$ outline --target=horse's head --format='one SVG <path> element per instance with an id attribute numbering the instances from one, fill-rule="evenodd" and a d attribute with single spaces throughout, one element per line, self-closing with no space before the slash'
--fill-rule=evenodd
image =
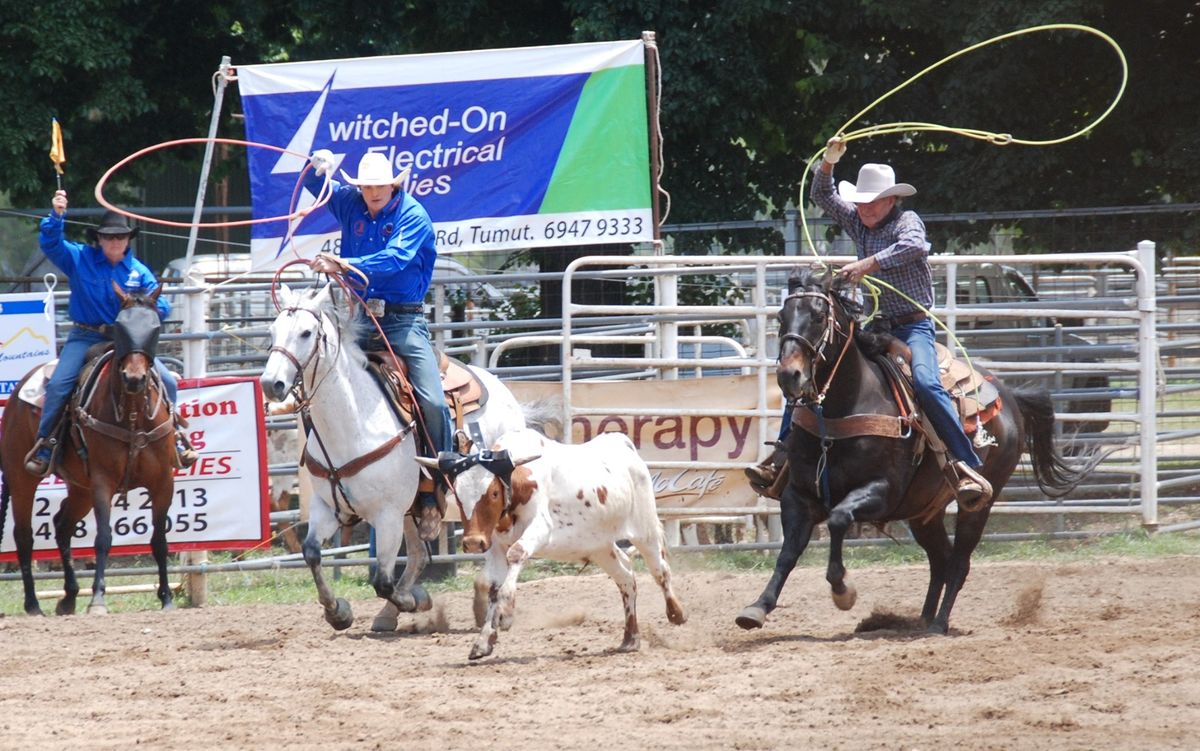
<path id="1" fill-rule="evenodd" d="M 284 401 L 294 386 L 302 381 L 306 372 L 310 374 L 325 348 L 337 349 L 344 338 L 353 345 L 354 336 L 352 314 L 347 306 L 339 305 L 331 286 L 327 285 L 318 290 L 294 292 L 286 285 L 280 285 L 281 311 L 270 327 L 271 342 L 270 353 L 260 379 L 265 396 L 272 402 Z"/>
<path id="2" fill-rule="evenodd" d="M 849 332 L 849 318 L 836 286 L 831 268 L 821 272 L 815 268 L 811 269 L 796 268 L 789 277 L 788 295 L 784 298 L 779 315 L 779 362 L 776 380 L 788 401 L 815 400 L 827 384 L 818 384 L 818 374 L 829 371 L 839 357 Z"/>
<path id="3" fill-rule="evenodd" d="M 145 390 L 156 353 L 161 323 L 156 303 L 163 287 L 156 287 L 151 294 L 127 293 L 114 281 L 112 285 L 121 301 L 121 306 L 113 325 L 114 357 L 120 372 L 122 386 L 127 393 L 139 393 Z"/>

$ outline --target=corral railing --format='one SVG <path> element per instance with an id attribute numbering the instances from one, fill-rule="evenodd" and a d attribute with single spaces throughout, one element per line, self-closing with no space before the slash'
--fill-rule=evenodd
<path id="1" fill-rule="evenodd" d="M 997 512 L 1140 513 L 1142 523 L 1151 528 L 1158 524 L 1158 490 L 1196 487 L 1196 471 L 1174 471 L 1163 485 L 1158 478 L 1159 446 L 1188 437 L 1189 431 L 1159 434 L 1155 399 L 1169 387 L 1179 393 L 1195 391 L 1193 362 L 1185 362 L 1176 373 L 1160 372 L 1157 340 L 1153 242 L 1127 254 L 1069 254 L 1022 256 L 938 256 L 930 260 L 945 269 L 946 289 L 959 289 L 958 272 L 985 265 L 1019 263 L 1052 280 L 1063 265 L 1098 271 L 1106 286 L 1126 295 L 1077 297 L 1063 293 L 1044 301 L 1028 299 L 1012 303 L 960 304 L 957 295 L 943 296 L 934 312 L 958 335 L 979 362 L 1005 377 L 1021 380 L 1050 376 L 1050 387 L 1058 386 L 1059 415 L 1062 422 L 1101 428 L 1099 433 L 1076 435 L 1076 441 L 1111 445 L 1117 452 L 1099 468 L 1098 477 L 1064 500 L 1051 502 L 1042 497 L 1027 473 L 1018 476 L 997 505 Z M 757 416 L 761 441 L 774 437 L 769 428 L 768 390 L 773 389 L 775 337 L 772 327 L 785 272 L 796 260 L 776 257 L 646 257 L 618 259 L 606 256 L 578 259 L 565 273 L 562 345 L 563 423 L 569 425 L 576 417 L 601 414 L 707 416 L 730 413 L 694 405 L 664 405 L 650 409 L 608 404 L 602 408 L 579 406 L 573 396 L 579 370 L 651 368 L 663 379 L 677 378 L 679 368 L 703 366 L 707 358 L 680 356 L 677 333 L 681 326 L 732 318 L 748 320 L 755 340 L 747 346 L 754 354 L 722 360 L 729 367 L 750 368 L 757 376 L 757 407 L 736 413 Z M 596 356 L 587 341 L 574 336 L 574 320 L 608 316 L 656 320 L 656 343 L 653 357 Z M 573 276 L 595 266 L 626 266 L 612 275 L 651 275 L 657 288 L 654 305 L 576 305 L 569 295 Z M 679 305 L 677 293 L 679 279 L 700 273 L 753 281 L 749 303 L 730 305 Z M 988 337 L 1014 332 L 1033 338 L 1027 347 L 988 348 Z M 1169 351 L 1194 355 L 1194 342 L 1168 338 Z M 1103 403 L 1113 405 L 1101 411 L 1070 410 L 1070 406 Z M 699 466 L 733 470 L 745 465 L 714 462 Z M 1062 385 L 1072 378 L 1098 385 L 1067 388 Z M 682 463 L 650 461 L 652 467 L 675 469 Z M 1046 325 L 1048 319 L 1075 321 L 1074 326 Z M 1132 425 L 1132 431 L 1105 432 L 1109 426 Z M 689 510 L 665 507 L 667 516 L 684 515 Z M 1197 301 L 1194 295 L 1187 295 L 1183 305 Z M 1013 322 L 1010 329 L 996 325 L 1001 321 Z M 1075 330 L 1094 335 L 1083 340 Z M 986 330 L 971 325 L 987 321 Z M 695 511 L 711 515 L 713 508 Z"/>
<path id="2" fill-rule="evenodd" d="M 1155 281 L 1153 243 L 1142 243 L 1135 252 L 1042 255 L 934 256 L 943 281 L 935 309 L 976 360 L 1010 379 L 1039 381 L 1051 388 L 1064 431 L 1063 446 L 1096 445 L 1117 450 L 1082 487 L 1058 502 L 1043 498 L 1026 470 L 1014 476 L 997 506 L 999 514 L 1052 514 L 1061 519 L 1096 514 L 1138 515 L 1143 526 L 1168 530 L 1196 526 L 1190 521 L 1160 522 L 1159 504 L 1178 506 L 1200 503 L 1200 458 L 1197 449 L 1200 378 L 1200 264 L 1184 258 L 1164 267 Z M 774 320 L 789 269 L 805 259 L 783 257 L 605 256 L 577 260 L 563 276 L 564 308 L 561 319 L 447 321 L 443 315 L 446 290 L 467 285 L 507 286 L 549 278 L 548 274 L 483 274 L 435 280 L 433 334 L 447 349 L 495 370 L 508 381 L 530 377 L 561 382 L 564 425 L 593 409 L 574 403 L 575 383 L 603 379 L 672 381 L 715 371 L 752 375 L 755 407 L 735 413 L 758 418 L 755 437 L 760 442 L 773 438 L 779 415 L 771 403 L 777 339 Z M 168 289 L 184 316 L 180 332 L 163 336 L 163 342 L 185 365 L 186 374 L 258 374 L 265 358 L 267 324 L 273 317 L 267 282 L 214 286 L 198 283 Z M 576 304 L 571 298 L 571 281 L 584 277 L 649 281 L 654 287 L 654 304 L 606 306 Z M 978 303 L 961 294 L 988 264 L 1014 266 L 1034 281 L 1040 299 Z M 778 509 L 756 501 L 747 486 L 745 504 L 697 509 L 662 505 L 665 519 L 692 521 L 774 516 Z M 681 292 L 696 274 L 716 277 L 746 300 L 709 305 L 680 304 Z M 559 345 L 561 363 L 532 366 L 500 366 L 503 355 L 521 347 Z M 295 458 L 274 460 L 270 473 L 280 479 L 296 475 Z M 287 416 L 268 419 L 272 432 L 294 432 L 296 422 Z M 667 405 L 653 413 L 707 414 L 693 405 Z M 1064 538 L 1088 533 L 1069 521 L 1058 526 Z M 764 534 L 755 542 L 733 546 L 756 549 L 776 547 Z M 713 462 L 714 466 L 738 472 L 747 463 Z M 651 463 L 659 469 L 675 469 L 696 463 Z M 625 346 L 613 356 L 598 353 L 600 346 Z M 1011 539 L 1004 531 L 988 537 Z"/>

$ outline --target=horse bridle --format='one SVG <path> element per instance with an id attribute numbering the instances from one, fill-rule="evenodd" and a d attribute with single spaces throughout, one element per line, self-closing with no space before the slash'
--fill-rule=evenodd
<path id="1" fill-rule="evenodd" d="M 278 353 L 282 355 L 296 367 L 296 374 L 289 392 L 296 395 L 299 402 L 304 403 L 311 399 L 312 394 L 306 394 L 303 385 L 304 374 L 308 367 L 313 364 L 324 348 L 327 340 L 323 325 L 323 315 L 306 307 L 293 306 L 282 310 L 288 313 L 305 312 L 313 315 L 317 322 L 316 340 L 308 356 L 301 362 L 289 349 L 273 344 L 269 349 L 269 353 Z M 315 383 L 312 390 L 314 394 L 319 387 L 320 383 Z"/>
<path id="2" fill-rule="evenodd" d="M 818 367 L 826 360 L 826 348 L 833 343 L 836 336 L 843 332 L 836 314 L 836 306 L 832 295 L 827 292 L 806 291 L 793 292 L 785 296 L 781 304 L 781 310 L 791 300 L 805 298 L 818 298 L 825 301 L 827 308 L 826 325 L 817 343 L 812 342 L 802 335 L 794 332 L 785 332 L 779 336 L 781 362 L 783 343 L 793 340 L 809 350 L 812 355 L 808 382 L 816 384 Z M 836 360 L 823 387 L 815 392 L 815 401 L 819 403 L 823 401 L 835 377 L 837 370 L 844 358 L 853 337 L 854 321 L 851 317 L 849 332 L 845 332 L 845 340 Z"/>

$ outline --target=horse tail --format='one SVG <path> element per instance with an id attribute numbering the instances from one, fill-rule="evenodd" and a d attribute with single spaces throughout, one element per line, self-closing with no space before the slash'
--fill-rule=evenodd
<path id="1" fill-rule="evenodd" d="M 547 437 L 562 439 L 562 401 L 560 397 L 544 396 L 529 402 L 522 403 L 520 407 L 527 426 Z"/>
<path id="2" fill-rule="evenodd" d="M 1068 461 L 1058 450 L 1054 441 L 1054 428 L 1056 420 L 1053 403 L 1048 393 L 1043 390 L 1026 390 L 1016 389 L 1011 392 L 1015 398 L 1023 423 L 1026 449 L 1030 456 L 1035 479 L 1043 492 L 1048 496 L 1057 498 L 1067 494 L 1092 472 L 1107 455 L 1094 448 L 1077 457 L 1078 462 Z"/>

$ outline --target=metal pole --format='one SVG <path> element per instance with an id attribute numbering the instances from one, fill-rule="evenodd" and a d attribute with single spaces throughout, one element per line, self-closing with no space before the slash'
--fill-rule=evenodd
<path id="1" fill-rule="evenodd" d="M 201 169 L 187 246 L 185 267 L 190 284 L 203 285 L 204 281 L 191 267 L 199 230 L 198 226 L 205 199 L 207 183 L 210 171 L 225 89 L 229 76 L 231 61 L 229 56 L 223 56 L 218 70 L 217 85 L 205 153 Z M 196 295 L 188 296 L 185 311 L 185 330 L 189 333 L 198 333 L 206 329 L 208 291 Z M 207 339 L 185 345 L 185 374 L 190 377 L 202 377 L 207 372 Z M 206 604 L 208 591 L 206 574 L 190 574 L 187 579 L 187 591 L 190 603 L 198 607 Z M 181 562 L 185 565 L 204 565 L 207 561 L 206 550 L 181 553 Z"/>
<path id="2" fill-rule="evenodd" d="M 671 321 L 663 321 L 658 324 L 658 335 L 660 350 L 660 356 L 671 359 L 678 359 L 678 325 Z M 657 297 L 656 304 L 662 306 L 673 306 L 678 305 L 678 275 L 656 277 Z M 661 377 L 665 380 L 677 380 L 679 376 L 679 368 L 670 368 L 663 371 Z"/>
<path id="3" fill-rule="evenodd" d="M 800 250 L 799 223 L 801 219 L 801 213 L 789 199 L 784 211 L 784 223 L 783 227 L 784 245 L 784 256 L 797 256 Z"/>
<path id="4" fill-rule="evenodd" d="M 209 140 L 206 146 L 200 174 L 192 220 L 192 224 L 190 228 L 186 254 L 187 265 L 191 264 L 198 236 L 198 225 L 205 198 L 207 184 L 215 143 L 223 101 L 223 96 L 229 76 L 231 61 L 229 56 L 223 56 L 218 70 L 217 85 L 208 135 Z"/>
<path id="5" fill-rule="evenodd" d="M 1158 492 L 1157 461 L 1157 428 L 1155 408 L 1157 393 L 1157 376 L 1156 303 L 1155 279 L 1156 271 L 1155 243 L 1147 240 L 1138 243 L 1136 256 L 1141 266 L 1137 271 L 1136 282 L 1139 314 L 1138 353 L 1139 366 L 1138 393 L 1140 460 L 1140 488 L 1142 503 L 1143 526 L 1152 531 L 1158 528 L 1157 508 Z"/>

